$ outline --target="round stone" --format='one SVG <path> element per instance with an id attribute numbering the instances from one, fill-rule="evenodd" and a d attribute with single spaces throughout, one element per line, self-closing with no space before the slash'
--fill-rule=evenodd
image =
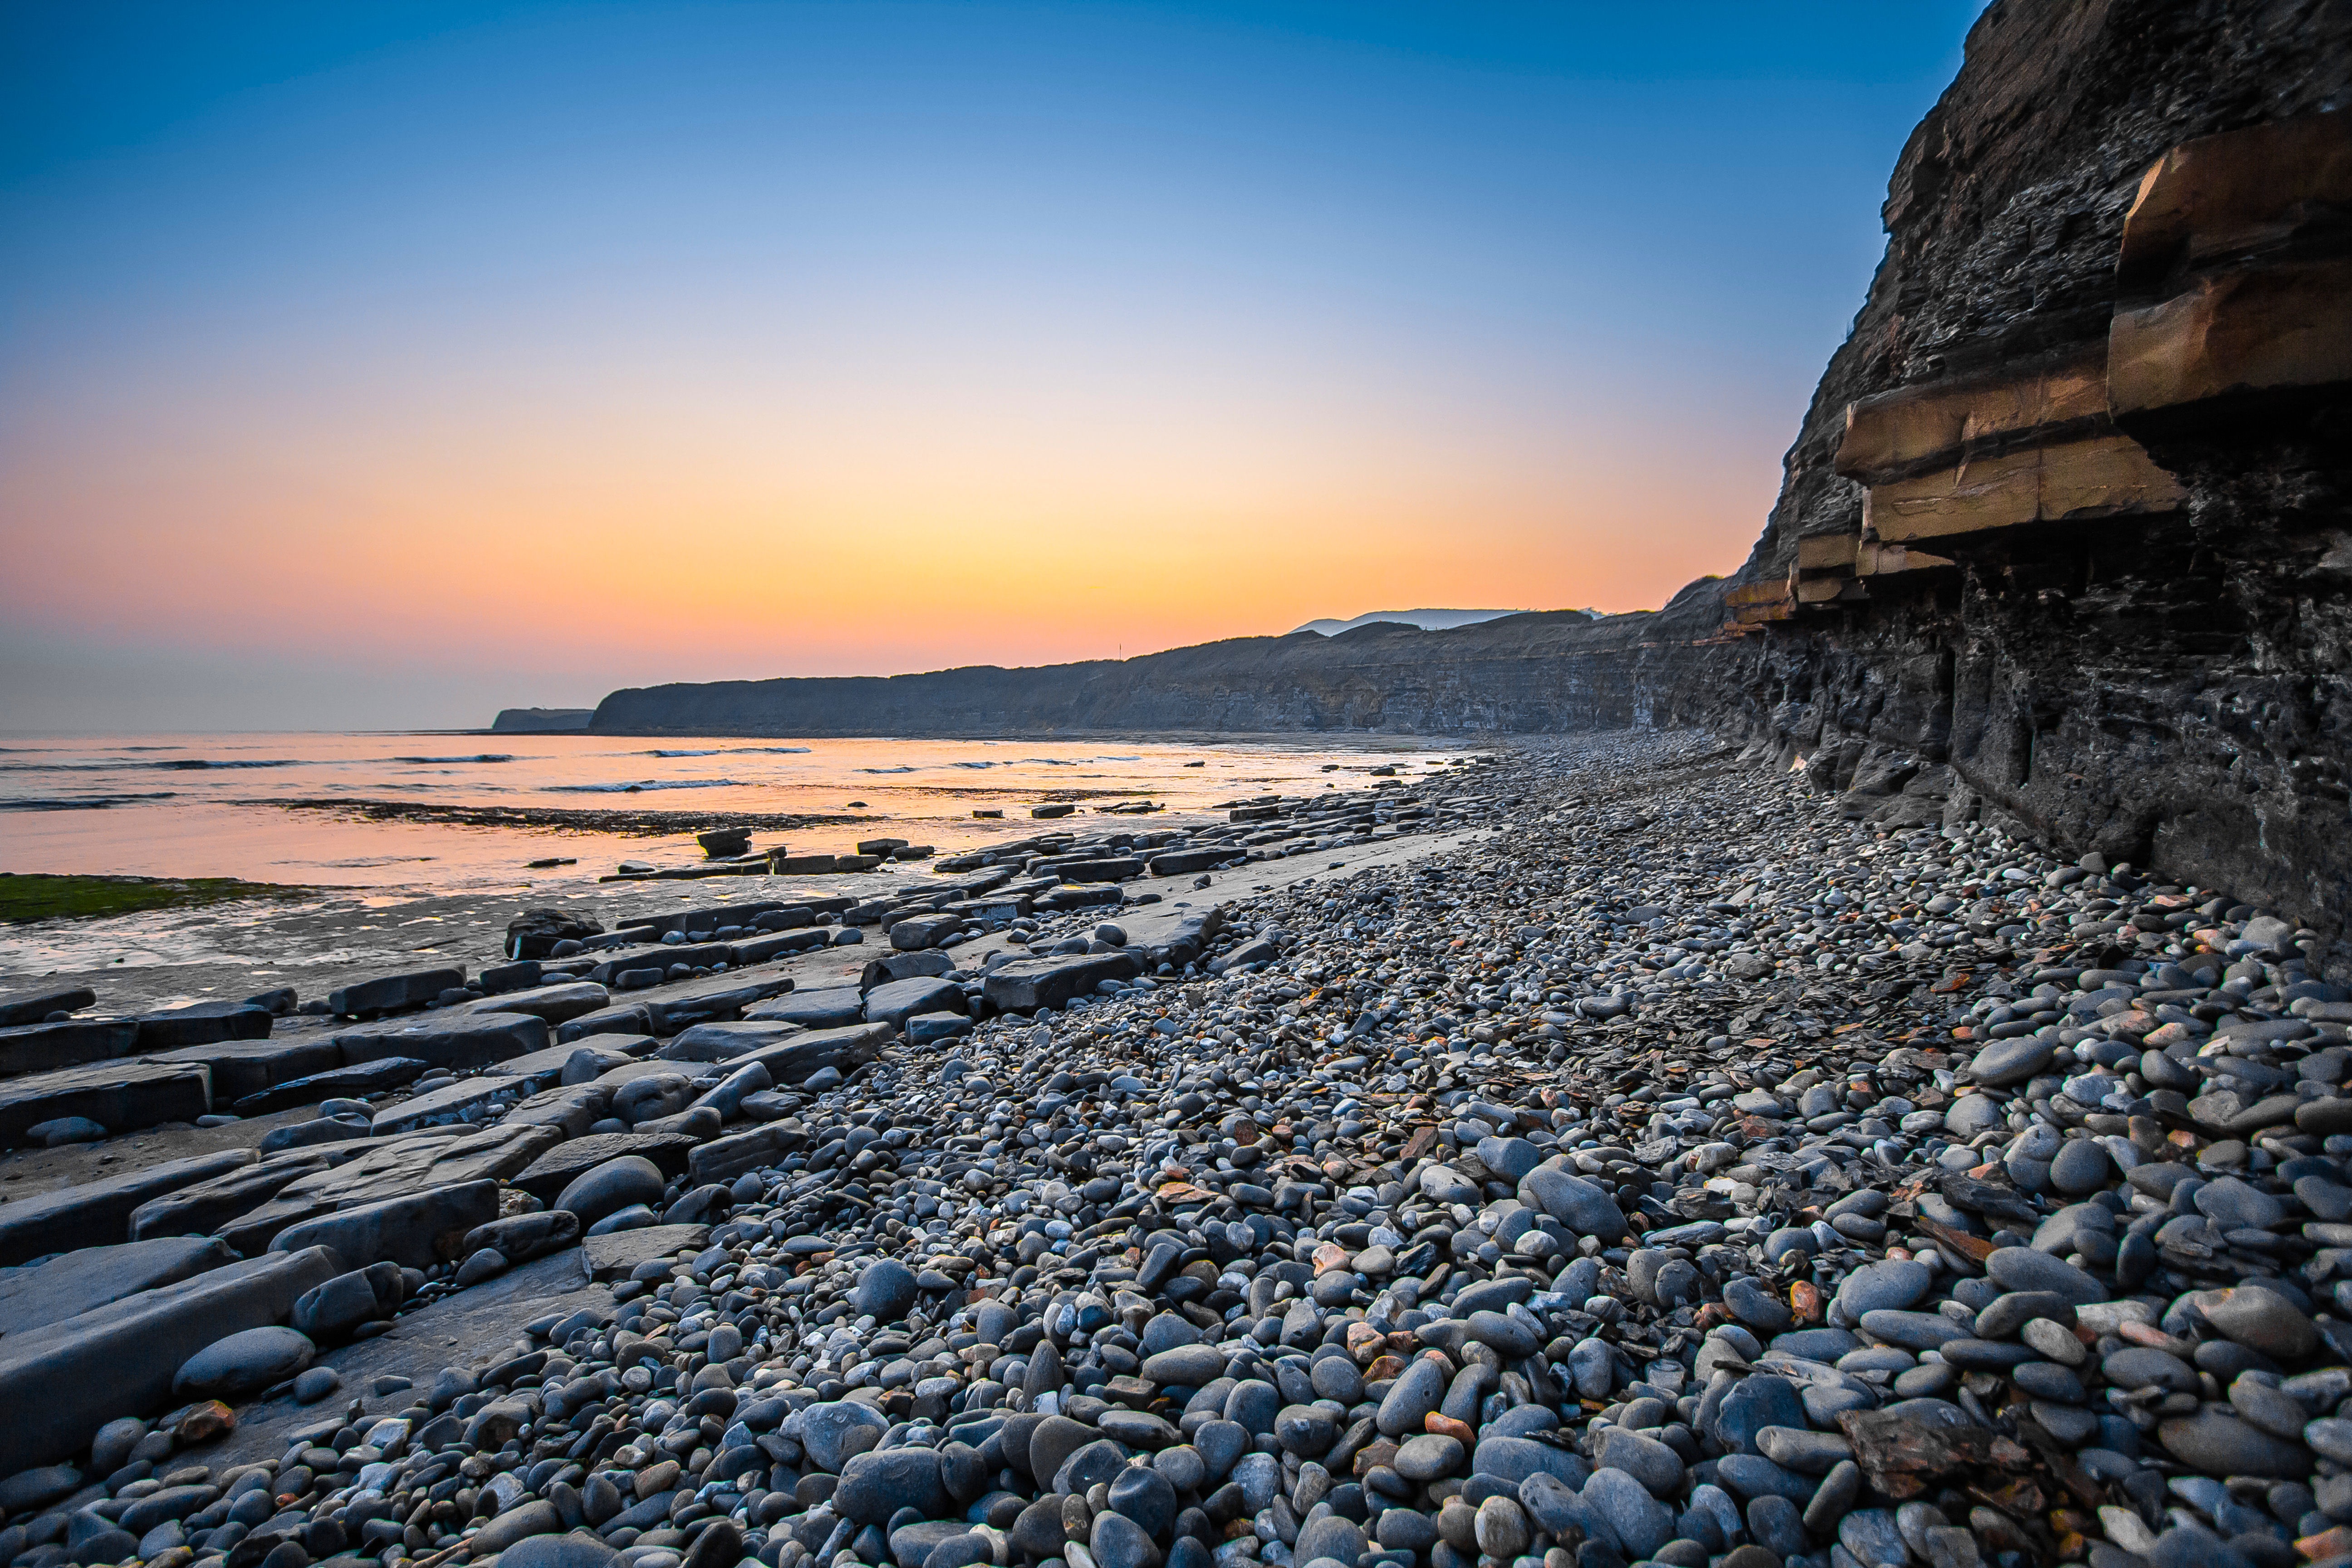
<path id="1" fill-rule="evenodd" d="M 260 1327 L 232 1334 L 206 1347 L 183 1363 L 174 1378 L 174 1394 L 184 1399 L 235 1399 L 293 1377 L 309 1365 L 316 1352 L 312 1341 L 290 1328 Z"/>
<path id="2" fill-rule="evenodd" d="M 1109 1508 L 1139 1527 L 1148 1538 L 1167 1540 L 1178 1512 L 1177 1490 L 1169 1479 L 1150 1467 L 1130 1466 L 1121 1470 L 1108 1486 Z"/>
<path id="3" fill-rule="evenodd" d="M 625 1208 L 642 1205 L 649 1207 L 660 1202 L 666 1184 L 660 1170 L 650 1159 L 631 1155 L 609 1160 L 588 1169 L 567 1184 L 551 1207 L 576 1214 L 584 1227 Z"/>
<path id="4" fill-rule="evenodd" d="M 332 1367 L 312 1366 L 300 1373 L 294 1381 L 293 1395 L 299 1404 L 310 1405 L 331 1396 L 341 1389 L 343 1381 Z"/>
<path id="5" fill-rule="evenodd" d="M 2241 1287 L 2222 1291 L 2200 1302 L 2206 1320 L 2231 1341 L 2282 1362 L 2298 1362 L 2317 1348 L 2321 1338 L 2310 1319 L 2277 1292 L 2257 1287 Z"/>
<path id="6" fill-rule="evenodd" d="M 2113 1163 L 2105 1150 L 2090 1138 L 2067 1140 L 2050 1164 L 2049 1183 L 2062 1194 L 2078 1197 L 2104 1189 L 2113 1175 Z"/>
<path id="7" fill-rule="evenodd" d="M 2193 1469 L 2218 1479 L 2240 1475 L 2298 1480 L 2310 1473 L 2314 1462 L 2312 1451 L 2300 1444 L 2276 1438 L 2234 1415 L 2210 1407 L 2194 1415 L 2164 1421 L 2158 1426 L 2158 1438 L 2169 1454 Z"/>
<path id="8" fill-rule="evenodd" d="M 2060 1258 L 2021 1246 L 1996 1248 L 1984 1263 L 1987 1274 L 2007 1292 L 2034 1291 L 2053 1293 L 2078 1306 L 2107 1300 L 2106 1289 L 2084 1270 Z"/>
<path id="9" fill-rule="evenodd" d="M 2027 1036 L 1991 1043 L 1972 1059 L 1971 1069 L 1977 1083 L 1989 1088 L 2006 1088 L 2021 1085 L 2047 1069 L 2054 1059 L 2056 1041 L 2034 1036 Z"/>
<path id="10" fill-rule="evenodd" d="M 1482 1554 L 1507 1561 L 1524 1552 L 1532 1541 L 1532 1531 L 1526 1513 L 1513 1497 L 1497 1496 L 1486 1499 L 1478 1507 L 1475 1525 L 1475 1542 Z"/>
<path id="11" fill-rule="evenodd" d="M 916 1302 L 919 1291 L 916 1274 L 904 1264 L 890 1258 L 881 1258 L 866 1266 L 850 1297 L 853 1312 L 872 1317 L 878 1325 L 901 1320 Z"/>
<path id="12" fill-rule="evenodd" d="M 1464 1462 L 1465 1446 L 1454 1436 L 1425 1433 L 1407 1438 L 1400 1447 L 1392 1465 L 1399 1475 L 1412 1481 L 1423 1484 L 1454 1474 Z"/>
<path id="13" fill-rule="evenodd" d="M 1925 1264 L 1911 1258 L 1868 1263 L 1849 1275 L 1834 1298 L 1848 1322 L 1860 1321 L 1865 1313 L 1882 1310 L 1907 1310 L 1920 1300 L 1932 1286 L 1935 1276 Z"/>

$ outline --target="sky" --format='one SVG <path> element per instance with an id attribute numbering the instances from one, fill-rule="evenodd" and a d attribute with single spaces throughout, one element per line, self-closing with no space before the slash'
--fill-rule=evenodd
<path id="1" fill-rule="evenodd" d="M 470 727 L 508 705 L 588 705 L 616 686 L 1118 657 L 1392 607 L 1654 608 L 1693 577 L 1734 570 L 1761 529 L 1811 387 L 1859 306 L 1884 245 L 1877 212 L 1902 142 L 1954 73 L 1977 1 L 1671 5 L 1087 4 L 89 4 L 0 8 L 0 730 Z"/>

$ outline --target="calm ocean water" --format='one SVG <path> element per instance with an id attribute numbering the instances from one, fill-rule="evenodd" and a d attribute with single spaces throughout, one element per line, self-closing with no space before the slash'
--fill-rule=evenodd
<path id="1" fill-rule="evenodd" d="M 1211 745 L 1099 742 L 714 739 L 299 732 L 257 734 L 67 736 L 0 735 L 0 870 L 241 878 L 259 881 L 455 892 L 548 883 L 612 871 L 623 858 L 677 865 L 700 858 L 688 832 L 650 837 L 600 831 L 361 817 L 271 802 L 390 802 L 412 807 L 825 816 L 856 819 L 756 834 L 761 847 L 786 841 L 798 852 L 845 851 L 859 838 L 893 835 L 950 851 L 1047 829 L 1155 819 L 1096 817 L 1091 808 L 1145 798 L 1182 813 L 1242 796 L 1363 786 L 1370 768 L 1391 763 L 1406 775 L 1449 764 L 1460 747 L 1394 739 L 1352 746 L 1241 742 Z M 1080 813 L 1055 825 L 1030 820 L 1031 805 L 1076 799 Z M 532 872 L 530 860 L 575 856 L 577 866 Z M 974 809 L 1003 810 L 1003 820 L 975 819 Z"/>

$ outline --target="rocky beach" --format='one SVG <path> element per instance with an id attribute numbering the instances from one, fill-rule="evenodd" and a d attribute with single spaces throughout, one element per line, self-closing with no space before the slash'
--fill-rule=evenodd
<path id="1" fill-rule="evenodd" d="M 307 1016 L 290 995 L 138 1020 L 213 1040 L 5 1080 L 13 1160 L 122 1155 L 0 1205 L 0 1383 L 9 1409 L 0 1551 L 13 1563 L 667 1563 L 1138 1568 L 1241 1563 L 1611 1568 L 1619 1563 L 2298 1563 L 2340 1557 L 2352 1539 L 2351 1331 L 2337 1268 L 2352 1247 L 2352 1001 L 2315 973 L 2316 935 L 2231 897 L 2097 860 L 2061 861 L 1977 825 L 1872 826 L 1811 780 L 1696 737 L 1618 734 L 1502 749 L 1447 777 L 1236 808 L 1228 830 L 1165 845 L 1072 837 L 931 872 L 939 894 L 879 910 L 754 897 L 613 932 L 525 911 L 475 966 L 348 985 Z M 5 1049 L 79 1029 L 95 997 L 17 995 Z"/>
<path id="2" fill-rule="evenodd" d="M 1885 257 L 1788 451 L 1779 502 L 1748 561 L 1643 613 L 1513 613 L 1435 630 L 1382 621 L 1060 665 L 624 687 L 592 709 L 509 710 L 492 752 L 121 744 L 5 763 L 23 872 L 185 879 L 9 893 L 149 912 L 11 927 L 0 1009 L 0 1568 L 2264 1568 L 2352 1565 L 2352 8 L 2295 0 L 1996 1 L 1888 184 Z M 781 621 L 823 595 L 676 524 Z M 1056 580 L 992 592 L 951 582 L 1004 626 L 1083 602 Z M 894 563 L 855 581 L 910 637 L 932 629 Z M 416 887 L 422 834 L 469 869 Z M 590 530 L 530 560 L 550 573 L 595 551 Z"/>

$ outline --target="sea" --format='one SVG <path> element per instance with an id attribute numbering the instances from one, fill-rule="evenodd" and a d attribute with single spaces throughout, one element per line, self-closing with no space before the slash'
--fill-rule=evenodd
<path id="1" fill-rule="evenodd" d="M 1199 742 L 1007 740 L 643 738 L 570 734 L 276 732 L 236 734 L 0 735 L 0 871 L 199 878 L 425 894 L 507 891 L 614 873 L 623 861 L 667 867 L 702 859 L 691 832 L 662 814 L 690 813 L 703 827 L 737 816 L 761 823 L 753 846 L 804 853 L 848 852 L 857 840 L 892 836 L 951 852 L 1056 828 L 1098 830 L 1211 810 L 1238 799 L 1366 786 L 1375 767 L 1409 776 L 1444 768 L 1467 754 L 1455 743 L 1387 737 L 1303 744 L 1295 737 Z M 1031 807 L 1059 802 L 1078 807 L 1059 823 L 1033 820 Z M 1154 813 L 1098 815 L 1149 805 Z"/>

